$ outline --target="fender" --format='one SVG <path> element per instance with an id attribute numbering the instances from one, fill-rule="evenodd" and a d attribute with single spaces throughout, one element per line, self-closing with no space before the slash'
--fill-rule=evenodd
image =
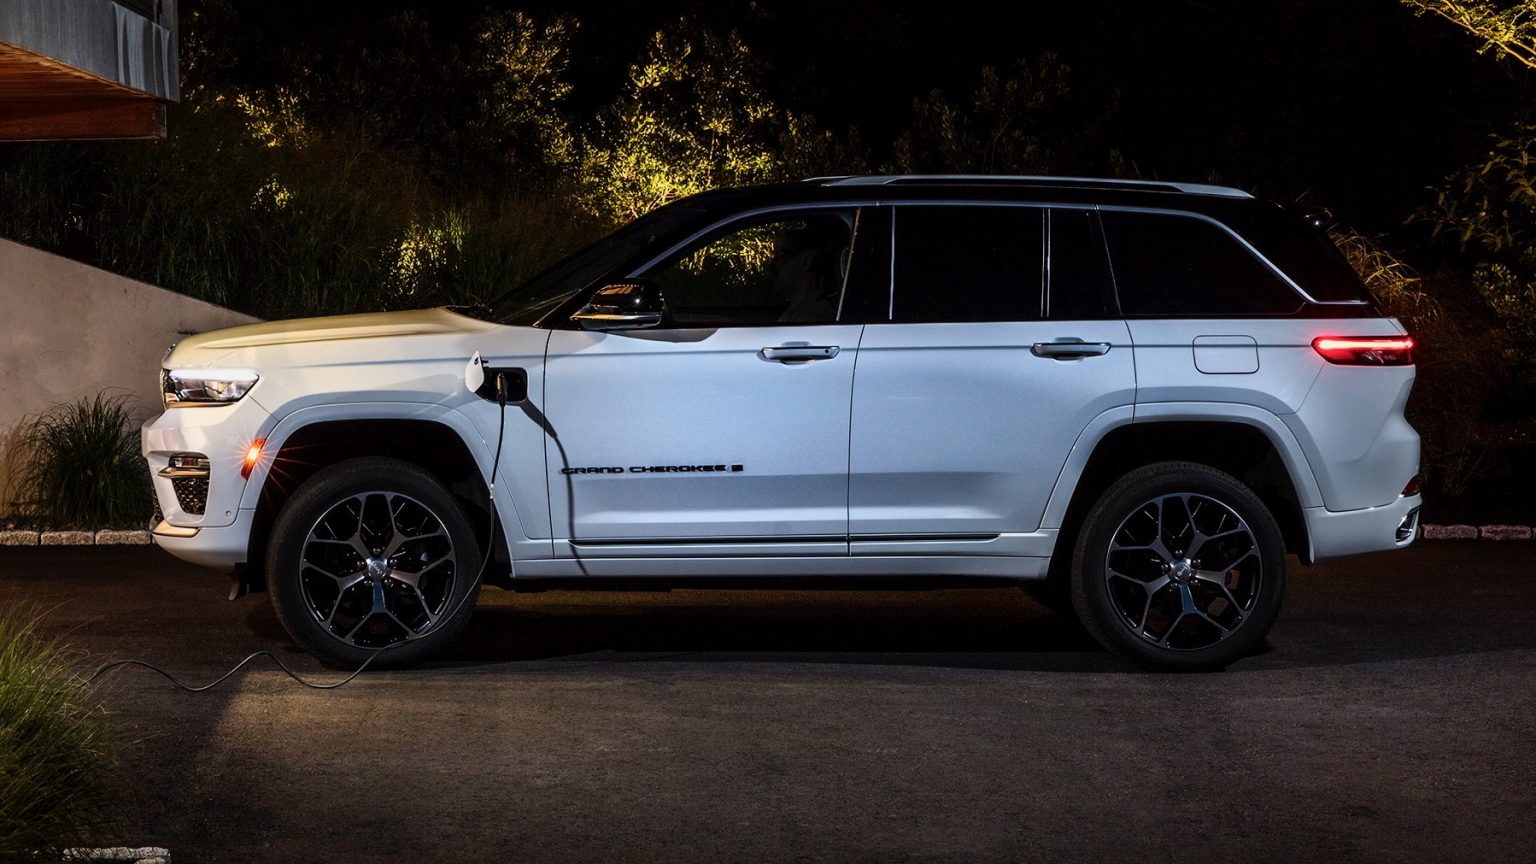
<path id="1" fill-rule="evenodd" d="M 299 430 L 316 423 L 343 420 L 415 420 L 439 423 L 453 431 L 465 445 L 482 477 L 488 477 L 492 469 L 495 442 L 486 440 L 470 418 L 455 408 L 436 402 L 376 401 L 358 401 L 314 404 L 266 420 L 260 435 L 265 438 L 264 455 L 252 472 L 242 494 L 239 508 L 255 510 L 263 488 L 273 468 L 272 454 L 278 453 L 290 437 Z M 510 483 L 498 483 L 495 492 L 495 503 L 508 544 L 515 559 L 550 557 L 550 540 L 530 535 L 526 525 L 548 524 L 548 513 L 525 512 L 536 507 L 526 502 L 520 507 Z M 504 447 L 502 474 L 506 475 L 507 454 Z M 542 466 L 542 451 L 537 456 Z"/>
<path id="2" fill-rule="evenodd" d="M 1291 478 L 1301 508 L 1320 507 L 1323 502 L 1318 482 L 1295 436 L 1278 415 L 1262 408 L 1236 403 L 1196 402 L 1168 402 L 1119 406 L 1102 412 L 1087 424 L 1076 440 L 1056 481 L 1042 518 L 1041 528 L 1060 529 L 1081 476 L 1096 448 L 1112 430 L 1137 423 L 1172 421 L 1195 421 L 1239 423 L 1259 429 L 1273 444 Z"/>

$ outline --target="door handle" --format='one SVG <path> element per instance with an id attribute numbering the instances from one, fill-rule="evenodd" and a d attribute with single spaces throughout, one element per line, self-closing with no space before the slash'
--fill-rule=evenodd
<path id="1" fill-rule="evenodd" d="M 1034 355 L 1059 360 L 1071 360 L 1107 354 L 1111 348 L 1111 343 L 1101 342 L 1061 341 L 1057 342 L 1034 343 L 1031 350 Z"/>
<path id="2" fill-rule="evenodd" d="M 840 351 L 840 346 L 794 346 L 790 347 L 763 347 L 759 353 L 763 359 L 783 363 L 804 363 L 813 361 L 834 358 Z"/>

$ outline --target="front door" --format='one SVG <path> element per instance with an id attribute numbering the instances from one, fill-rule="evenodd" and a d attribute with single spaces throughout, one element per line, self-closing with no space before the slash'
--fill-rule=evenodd
<path id="1" fill-rule="evenodd" d="M 851 208 L 829 208 L 780 212 L 736 221 L 703 234 L 632 275 L 659 287 L 668 309 L 659 327 L 601 332 L 563 328 L 551 333 L 546 365 L 547 471 L 556 555 L 581 557 L 718 555 L 847 554 L 848 436 L 854 367 L 863 325 L 838 322 L 842 296 L 858 257 L 854 244 L 859 213 Z"/>

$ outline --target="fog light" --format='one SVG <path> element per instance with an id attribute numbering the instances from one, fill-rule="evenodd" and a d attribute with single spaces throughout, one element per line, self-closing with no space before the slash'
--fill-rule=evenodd
<path id="1" fill-rule="evenodd" d="M 243 479 L 248 479 L 251 473 L 260 460 L 264 443 L 264 439 L 256 439 L 247 449 L 244 458 L 241 471 L 241 475 Z"/>

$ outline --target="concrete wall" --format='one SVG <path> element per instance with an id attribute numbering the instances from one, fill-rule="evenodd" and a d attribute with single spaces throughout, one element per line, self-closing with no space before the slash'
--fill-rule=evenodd
<path id="1" fill-rule="evenodd" d="M 107 390 L 128 394 L 141 418 L 160 411 L 159 365 L 167 346 L 188 334 L 251 322 L 258 319 L 13 242 L 0 239 L 0 513 L 10 504 L 13 466 L 24 456 L 14 444 L 19 421 L 56 403 L 72 401 Z"/>

